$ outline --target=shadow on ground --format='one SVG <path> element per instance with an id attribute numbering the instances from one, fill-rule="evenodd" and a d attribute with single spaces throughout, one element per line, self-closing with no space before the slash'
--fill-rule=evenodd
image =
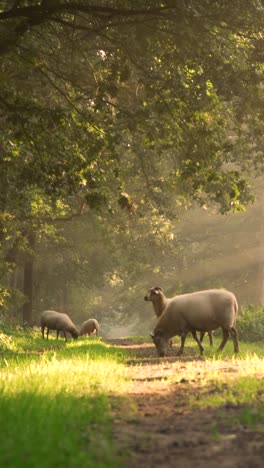
<path id="1" fill-rule="evenodd" d="M 201 356 L 196 348 L 186 346 L 184 354 L 180 356 L 177 355 L 179 349 L 179 345 L 175 344 L 169 349 L 169 354 L 164 358 L 158 357 L 157 352 L 155 346 L 151 342 L 139 343 L 131 342 L 131 339 L 113 339 L 111 340 L 106 340 L 107 343 L 117 347 L 120 349 L 124 349 L 129 352 L 129 359 L 127 360 L 127 364 L 137 366 L 140 362 L 140 365 L 159 364 L 169 362 L 167 363 L 180 362 L 185 362 L 197 360 L 205 361 L 205 357 Z"/>

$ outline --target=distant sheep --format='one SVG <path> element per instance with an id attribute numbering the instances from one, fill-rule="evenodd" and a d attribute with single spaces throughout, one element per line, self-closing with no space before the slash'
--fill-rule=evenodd
<path id="1" fill-rule="evenodd" d="M 52 310 L 47 310 L 42 313 L 40 319 L 41 329 L 42 333 L 42 337 L 44 340 L 44 332 L 47 327 L 47 340 L 48 338 L 50 330 L 57 330 L 57 339 L 58 339 L 60 331 L 62 331 L 64 335 L 66 342 L 67 340 L 66 332 L 70 333 L 74 339 L 78 338 L 78 333 L 76 327 L 68 315 L 64 313 L 60 313 Z"/>
<path id="2" fill-rule="evenodd" d="M 195 331 L 205 332 L 211 331 L 221 327 L 223 332 L 223 339 L 219 347 L 219 352 L 223 349 L 227 341 L 230 333 L 233 340 L 234 346 L 234 352 L 239 352 L 238 338 L 235 327 L 238 309 L 237 299 L 233 293 L 226 290 L 217 289 L 201 291 L 180 295 L 168 299 L 161 288 L 151 288 L 145 298 L 153 303 L 154 309 L 159 310 L 163 310 L 151 336 L 160 356 L 167 355 L 171 337 L 181 335 L 181 346 L 178 354 L 183 354 L 184 345 L 187 333 L 191 332 L 200 349 L 200 353 L 203 354 L 204 349 Z"/>
<path id="3" fill-rule="evenodd" d="M 156 291 L 162 291 L 162 288 L 158 287 L 151 288 L 148 293 L 144 298 L 145 301 L 151 301 L 153 305 L 154 311 L 156 315 L 159 318 L 161 316 L 164 309 L 165 305 L 163 302 L 155 300 L 155 293 L 152 297 L 150 294 L 151 291 L 155 292 Z M 211 346 L 213 345 L 213 341 L 212 332 L 208 330 L 208 335 L 210 344 Z M 200 335 L 200 342 L 202 343 L 204 337 L 206 332 L 201 332 Z M 170 345 L 172 348 L 172 340 L 170 340 Z"/>
<path id="4" fill-rule="evenodd" d="M 97 337 L 99 329 L 99 324 L 97 320 L 95 319 L 89 319 L 82 323 L 79 334 L 79 336 L 83 336 L 87 335 L 90 336 L 94 331 Z"/>

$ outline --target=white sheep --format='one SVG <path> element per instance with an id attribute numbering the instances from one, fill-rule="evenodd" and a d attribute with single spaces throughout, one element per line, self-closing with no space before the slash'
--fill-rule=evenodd
<path id="1" fill-rule="evenodd" d="M 78 338 L 78 333 L 76 327 L 68 315 L 64 313 L 60 313 L 52 310 L 47 310 L 42 312 L 40 319 L 41 329 L 42 333 L 42 337 L 44 340 L 44 332 L 47 327 L 47 340 L 48 338 L 50 330 L 57 330 L 57 340 L 61 330 L 63 333 L 66 341 L 67 341 L 66 332 L 70 333 L 74 339 Z"/>
<path id="2" fill-rule="evenodd" d="M 155 294 L 153 295 L 150 294 L 151 291 L 155 292 L 156 291 L 163 291 L 161 287 L 156 286 L 156 287 L 150 289 L 148 293 L 144 298 L 145 301 L 150 301 L 152 302 L 155 314 L 158 318 L 161 316 L 165 306 L 165 303 L 161 301 L 156 301 Z M 211 346 L 213 345 L 213 341 L 212 332 L 208 330 L 209 341 Z M 204 337 L 206 332 L 201 332 L 200 335 L 200 342 L 202 343 Z M 170 345 L 172 348 L 172 342 L 170 339 Z"/>
<path id="3" fill-rule="evenodd" d="M 90 336 L 91 333 L 95 332 L 97 337 L 99 329 L 99 324 L 97 320 L 95 319 L 89 319 L 82 323 L 79 334 L 79 336 L 83 336 L 86 335 Z"/>
<path id="4" fill-rule="evenodd" d="M 234 352 L 239 352 L 238 338 L 235 327 L 238 309 L 237 299 L 233 293 L 223 289 L 216 289 L 200 291 L 167 298 L 161 288 L 151 288 L 148 292 L 144 299 L 153 302 L 154 309 L 163 310 L 151 336 L 160 356 L 167 355 L 171 337 L 181 335 L 181 346 L 178 354 L 182 354 L 187 333 L 191 332 L 200 349 L 200 353 L 203 354 L 204 349 L 195 331 L 205 332 L 211 331 L 221 327 L 223 332 L 223 339 L 218 350 L 221 351 L 224 347 L 230 334 L 233 340 L 234 346 Z"/>

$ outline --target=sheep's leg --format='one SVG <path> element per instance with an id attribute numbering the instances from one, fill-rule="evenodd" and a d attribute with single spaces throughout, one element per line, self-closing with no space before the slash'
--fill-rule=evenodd
<path id="1" fill-rule="evenodd" d="M 201 344 L 205 335 L 205 332 L 200 332 L 200 340 Z"/>
<path id="2" fill-rule="evenodd" d="M 44 335 L 45 327 L 41 327 L 42 339 L 44 339 Z"/>
<path id="3" fill-rule="evenodd" d="M 218 351 L 222 351 L 224 347 L 225 346 L 229 336 L 229 331 L 225 329 L 222 329 L 223 333 L 223 339 L 218 349 Z"/>
<path id="4" fill-rule="evenodd" d="M 202 355 L 203 355 L 204 349 L 201 343 L 201 342 L 198 337 L 196 331 L 193 331 L 191 332 L 193 337 L 197 343 L 199 347 L 200 353 Z"/>
<path id="5" fill-rule="evenodd" d="M 49 333 L 49 328 L 47 326 L 47 339 L 48 341 Z"/>
<path id="6" fill-rule="evenodd" d="M 212 332 L 210 331 L 208 331 L 208 335 L 210 344 L 211 347 L 213 345 L 213 341 Z"/>
<path id="7" fill-rule="evenodd" d="M 182 332 L 181 337 L 181 345 L 179 350 L 177 354 L 178 355 L 184 354 L 183 353 L 184 347 L 187 334 L 187 332 Z"/>
<path id="8" fill-rule="evenodd" d="M 212 332 L 210 331 L 207 332 L 208 334 L 210 346 L 214 345 L 213 344 Z M 200 335 L 200 342 L 202 343 L 206 332 L 201 332 Z"/>
<path id="9" fill-rule="evenodd" d="M 237 332 L 234 327 L 231 327 L 230 332 L 234 345 L 234 352 L 237 353 L 239 352 L 239 350 L 238 337 Z"/>
<path id="10" fill-rule="evenodd" d="M 59 330 L 55 331 L 57 332 L 57 339 L 58 341 L 59 334 Z"/>
<path id="11" fill-rule="evenodd" d="M 65 330 L 63 331 L 65 340 L 67 343 L 67 338 Z"/>

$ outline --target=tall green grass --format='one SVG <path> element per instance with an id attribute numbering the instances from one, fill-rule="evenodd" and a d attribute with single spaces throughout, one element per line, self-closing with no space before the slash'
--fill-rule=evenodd
<path id="1" fill-rule="evenodd" d="M 50 340 L 45 342 L 33 333 L 18 331 L 14 334 L 0 335 L 0 342 L 2 346 L 0 376 L 0 465 L 11 468 L 22 467 L 97 467 L 101 468 L 121 466 L 121 462 L 112 441 L 109 395 L 120 393 L 126 382 L 124 362 L 125 354 L 113 347 L 107 346 L 98 339 L 82 339 L 66 344 L 62 341 Z"/>

